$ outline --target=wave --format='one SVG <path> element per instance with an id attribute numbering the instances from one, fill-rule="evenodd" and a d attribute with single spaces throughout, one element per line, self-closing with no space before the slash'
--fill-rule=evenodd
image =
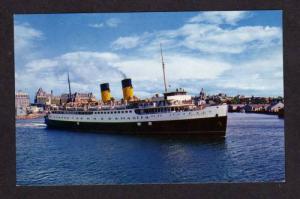
<path id="1" fill-rule="evenodd" d="M 39 123 L 34 122 L 30 123 L 16 123 L 16 127 L 20 127 L 31 128 L 45 128 L 46 126 L 46 124 L 44 123 Z"/>

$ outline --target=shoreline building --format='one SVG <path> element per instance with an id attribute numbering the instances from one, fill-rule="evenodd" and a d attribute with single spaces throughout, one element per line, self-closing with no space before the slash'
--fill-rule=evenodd
<path id="1" fill-rule="evenodd" d="M 43 106 L 56 105 L 60 105 L 61 97 L 59 96 L 54 96 L 53 93 L 52 89 L 50 94 L 46 92 L 41 88 L 40 87 L 36 93 L 34 103 L 38 106 Z"/>
<path id="2" fill-rule="evenodd" d="M 45 92 L 42 88 L 39 88 L 35 96 L 35 98 L 34 103 L 38 105 L 50 105 L 51 103 L 51 95 L 53 94 L 49 94 Z"/>
<path id="3" fill-rule="evenodd" d="M 97 101 L 94 95 L 92 94 L 94 93 L 80 93 L 76 92 L 72 94 L 71 95 L 71 102 L 74 102 L 76 104 L 86 104 L 94 102 L 94 103 L 97 102 Z M 69 94 L 67 93 L 63 93 L 65 94 L 62 94 L 60 98 L 61 100 L 61 104 L 65 104 L 69 102 L 68 99 L 69 101 Z"/>
<path id="4" fill-rule="evenodd" d="M 21 91 L 19 91 L 15 93 L 15 107 L 16 115 L 26 115 L 27 113 L 27 109 L 30 105 L 30 99 L 29 94 L 26 93 Z"/>

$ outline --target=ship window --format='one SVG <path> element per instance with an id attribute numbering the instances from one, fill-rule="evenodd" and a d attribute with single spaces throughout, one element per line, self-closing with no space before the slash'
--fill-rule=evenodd
<path id="1" fill-rule="evenodd" d="M 120 111 L 117 112 L 120 113 Z"/>
<path id="2" fill-rule="evenodd" d="M 118 120 L 117 116 L 115 119 L 116 120 Z"/>
<path id="3" fill-rule="evenodd" d="M 132 113 L 131 109 L 129 112 Z"/>
<path id="4" fill-rule="evenodd" d="M 127 117 L 128 120 L 130 120 L 130 117 Z"/>
<path id="5" fill-rule="evenodd" d="M 117 113 L 117 111 L 114 111 L 114 113 Z"/>
<path id="6" fill-rule="evenodd" d="M 103 113 L 106 114 L 106 112 Z"/>
<path id="7" fill-rule="evenodd" d="M 128 113 L 128 111 L 125 111 L 125 113 Z"/>
<path id="8" fill-rule="evenodd" d="M 121 113 L 124 113 L 124 111 L 121 111 Z"/>

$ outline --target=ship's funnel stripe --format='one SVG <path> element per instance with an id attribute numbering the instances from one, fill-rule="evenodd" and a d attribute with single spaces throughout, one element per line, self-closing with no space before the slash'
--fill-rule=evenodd
<path id="1" fill-rule="evenodd" d="M 102 83 L 104 84 L 100 84 L 101 92 L 102 101 L 105 103 L 110 101 L 111 99 L 111 97 L 109 85 L 108 83 Z"/>
<path id="2" fill-rule="evenodd" d="M 101 91 L 103 91 L 110 90 L 109 85 L 108 83 L 104 83 L 100 85 L 101 89 Z"/>
<path id="3" fill-rule="evenodd" d="M 133 99 L 133 89 L 131 79 L 124 79 L 120 82 L 122 83 L 123 97 L 124 100 L 129 100 Z"/>
<path id="4" fill-rule="evenodd" d="M 122 82 L 122 88 L 131 87 L 132 87 L 131 79 L 123 79 Z"/>

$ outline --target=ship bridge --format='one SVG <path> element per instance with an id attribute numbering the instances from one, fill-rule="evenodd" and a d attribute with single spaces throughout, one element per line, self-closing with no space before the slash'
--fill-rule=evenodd
<path id="1" fill-rule="evenodd" d="M 187 95 L 187 92 L 181 89 L 176 89 L 176 91 L 170 92 L 165 92 L 164 95 L 164 99 L 167 100 L 171 100 L 186 101 L 191 100 L 192 97 L 189 95 Z"/>

